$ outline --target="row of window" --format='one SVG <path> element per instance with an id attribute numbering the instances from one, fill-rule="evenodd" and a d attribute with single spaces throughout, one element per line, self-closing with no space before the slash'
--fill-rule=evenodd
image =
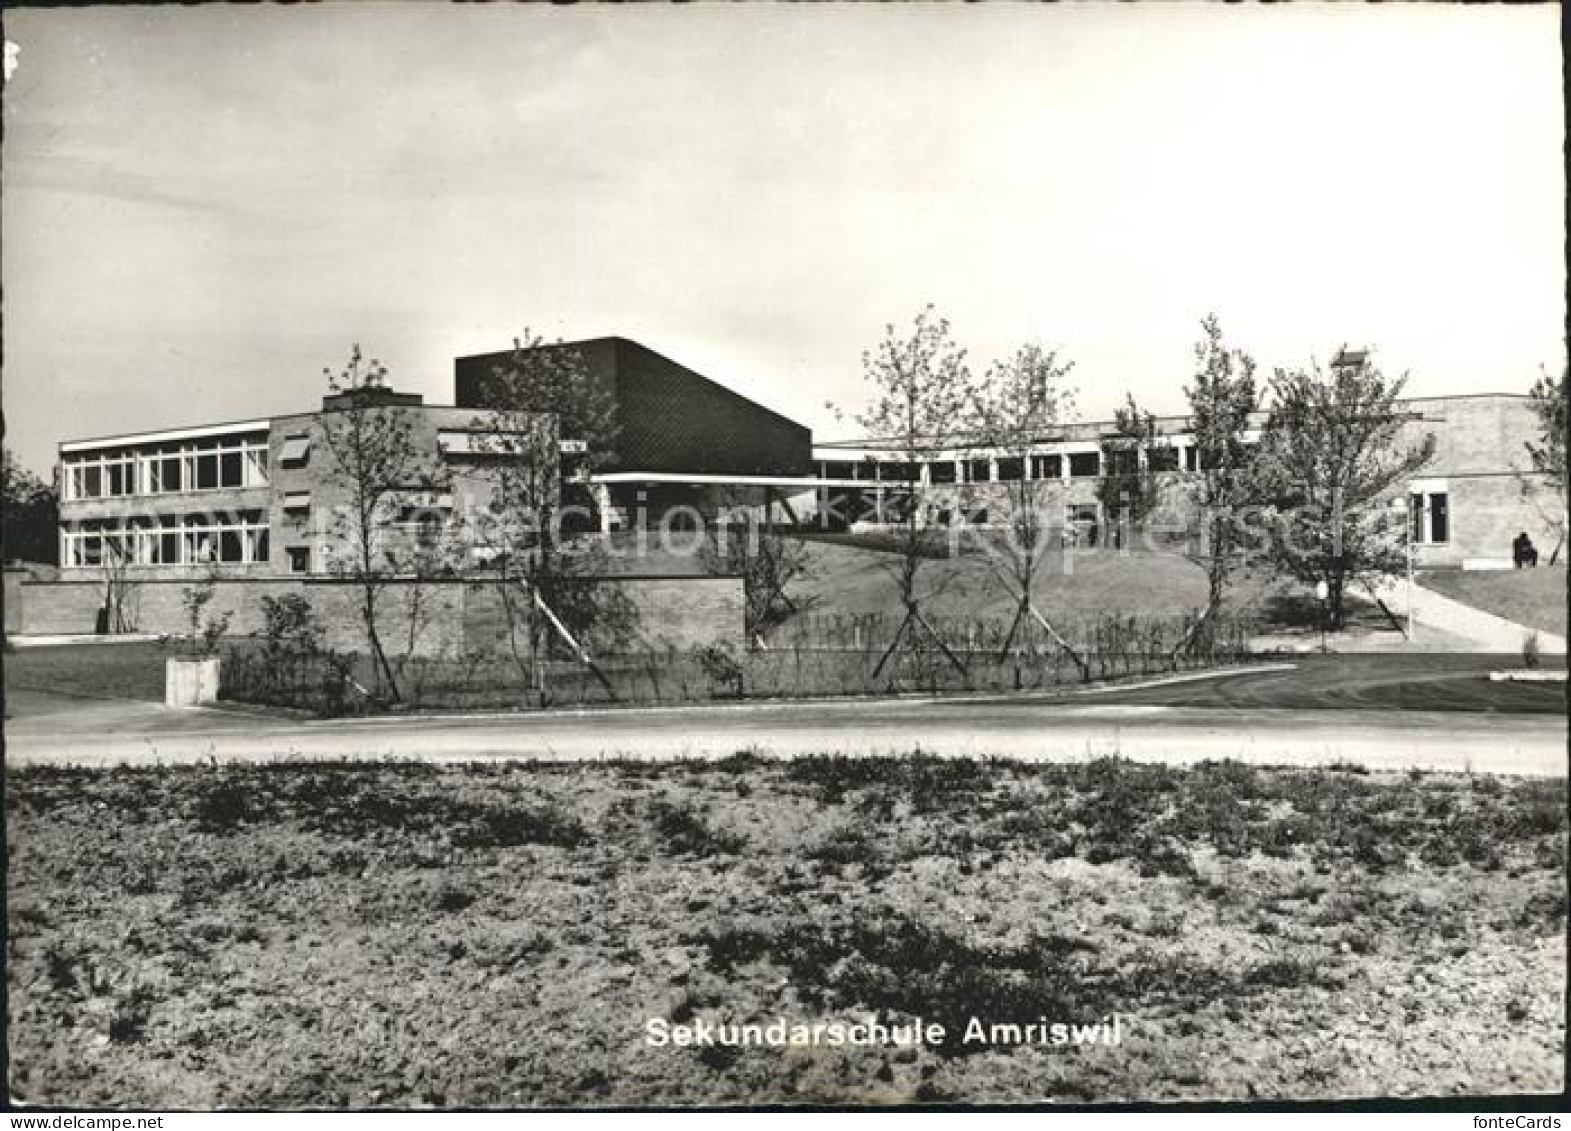
<path id="1" fill-rule="evenodd" d="M 69 501 L 142 495 L 170 494 L 244 487 L 268 486 L 268 451 L 266 438 L 241 440 L 229 438 L 173 444 L 150 450 L 96 452 L 86 456 L 66 456 L 62 464 L 64 500 Z"/>
<path id="2" fill-rule="evenodd" d="M 64 566 L 87 567 L 122 564 L 136 566 L 191 566 L 215 563 L 244 564 L 265 564 L 269 557 L 269 531 L 263 511 L 244 511 L 231 516 L 195 515 L 85 521 L 64 526 L 61 535 L 61 561 Z"/>
<path id="3" fill-rule="evenodd" d="M 925 466 L 929 483 L 939 484 L 1057 480 L 1064 477 L 1066 455 L 1056 453 L 1031 456 L 937 460 L 924 463 L 867 459 L 856 461 L 820 461 L 817 472 L 821 478 L 899 483 L 918 481 Z M 1188 472 L 1211 466 L 1211 460 L 1202 460 L 1199 448 L 1167 446 L 1151 450 L 1147 456 L 1151 469 L 1160 472 L 1177 472 L 1181 464 Z M 1102 451 L 1068 453 L 1067 468 L 1068 478 L 1094 478 L 1104 474 Z M 1109 452 L 1108 474 L 1135 474 L 1140 460 L 1135 450 Z"/>

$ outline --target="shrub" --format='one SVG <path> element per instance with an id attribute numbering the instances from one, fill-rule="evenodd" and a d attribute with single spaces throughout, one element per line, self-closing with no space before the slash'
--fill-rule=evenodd
<path id="1" fill-rule="evenodd" d="M 692 654 L 693 658 L 710 681 L 711 696 L 715 698 L 741 698 L 745 695 L 743 668 L 729 645 L 723 642 L 694 648 Z"/>
<path id="2" fill-rule="evenodd" d="M 692 855 L 701 857 L 738 854 L 746 845 L 741 838 L 716 830 L 690 808 L 661 799 L 654 799 L 649 804 L 649 812 L 652 824 L 661 841 L 669 851 L 676 855 Z"/>

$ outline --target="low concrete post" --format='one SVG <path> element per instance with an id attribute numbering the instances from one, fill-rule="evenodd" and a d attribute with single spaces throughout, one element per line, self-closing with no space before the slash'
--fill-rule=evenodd
<path id="1" fill-rule="evenodd" d="M 197 658 L 167 658 L 166 663 L 166 685 L 165 706 L 170 707 L 191 707 L 217 702 L 219 689 L 220 659 L 217 655 Z"/>

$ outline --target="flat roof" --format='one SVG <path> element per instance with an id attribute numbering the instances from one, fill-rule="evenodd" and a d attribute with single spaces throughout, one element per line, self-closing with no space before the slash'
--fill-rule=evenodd
<path id="1" fill-rule="evenodd" d="M 61 442 L 58 446 L 61 453 L 166 442 L 223 435 L 268 431 L 271 425 L 270 419 L 231 422 L 141 433 L 131 433 Z"/>
<path id="2" fill-rule="evenodd" d="M 130 446 L 268 430 L 278 421 L 290 421 L 323 415 L 321 407 L 311 410 L 276 414 L 266 419 L 222 422 L 153 431 L 117 434 L 63 441 L 57 445 L 59 452 L 66 453 L 113 447 Z M 393 406 L 417 410 L 460 410 L 459 406 L 423 403 Z"/>
<path id="3" fill-rule="evenodd" d="M 1043 444 L 1079 443 L 1096 438 L 1088 434 L 1093 430 L 1116 429 L 1116 420 L 1061 421 L 1052 434 L 1042 436 L 1034 442 Z M 814 440 L 813 450 L 872 450 L 887 451 L 897 455 L 905 442 L 898 438 L 870 437 L 832 440 Z M 1482 392 L 1403 397 L 1395 403 L 1400 406 L 1424 404 L 1441 401 L 1481 399 L 1529 400 L 1531 394 Z M 948 435 L 923 437 L 924 450 L 938 452 L 975 445 L 975 440 L 963 432 Z M 1191 420 L 1190 414 L 1152 415 L 1157 424 L 1187 423 Z M 1261 420 L 1269 416 L 1270 410 L 1266 408 L 1250 413 L 1251 417 Z"/>

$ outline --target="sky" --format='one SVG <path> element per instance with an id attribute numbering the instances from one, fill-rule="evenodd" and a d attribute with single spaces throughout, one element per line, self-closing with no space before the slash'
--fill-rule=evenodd
<path id="1" fill-rule="evenodd" d="M 45 472 L 59 440 L 277 415 L 309 409 L 354 342 L 388 366 L 393 386 L 450 404 L 453 356 L 505 348 L 524 329 L 567 340 L 613 334 L 634 339 L 812 427 L 817 439 L 851 438 L 867 394 L 861 355 L 931 302 L 979 368 L 1033 340 L 1071 357 L 1081 417 L 1105 419 L 1128 391 L 1153 412 L 1181 412 L 1200 320 L 1209 311 L 1264 370 L 1328 358 L 1341 343 L 1372 347 L 1386 372 L 1408 372 L 1414 395 L 1523 390 L 1565 356 L 1563 123 L 1558 8 L 1442 5 L 1245 8 L 1204 5 L 523 7 L 396 4 L 7 10 L 4 35 L 18 50 L 5 92 L 1 197 L 6 445 Z"/>

